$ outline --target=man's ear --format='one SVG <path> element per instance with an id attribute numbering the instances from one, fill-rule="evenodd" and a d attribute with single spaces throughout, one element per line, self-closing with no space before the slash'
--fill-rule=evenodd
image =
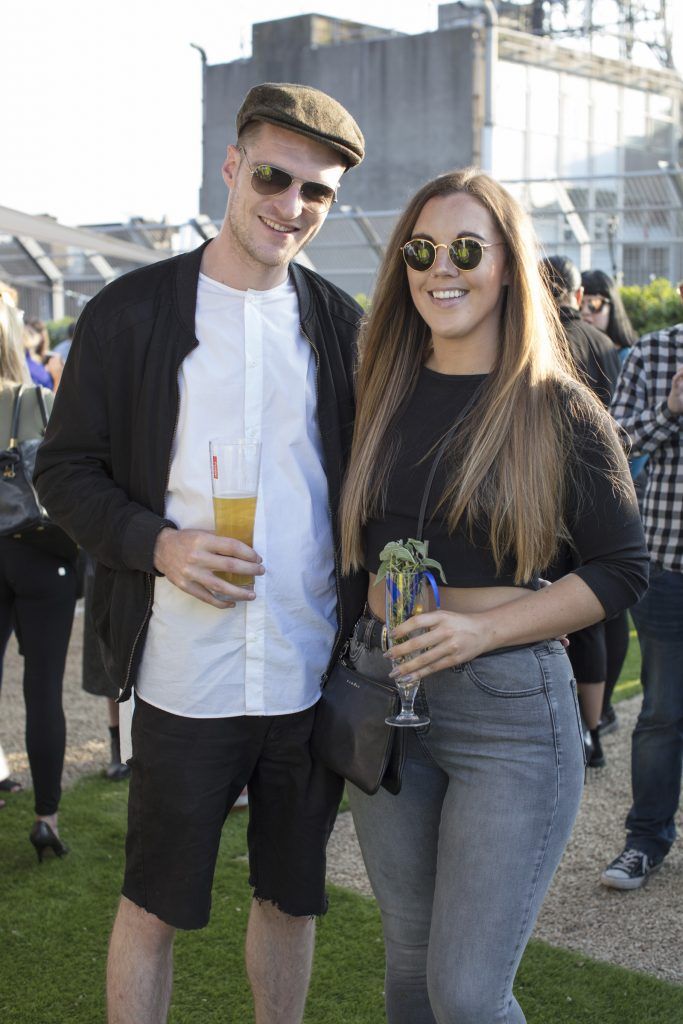
<path id="1" fill-rule="evenodd" d="M 236 145 L 230 144 L 227 148 L 226 158 L 222 166 L 222 177 L 229 189 L 234 187 L 236 177 L 241 161 L 241 153 Z"/>
<path id="2" fill-rule="evenodd" d="M 578 309 L 580 309 L 583 301 L 584 293 L 584 287 L 580 286 L 575 293 L 575 297 Z"/>

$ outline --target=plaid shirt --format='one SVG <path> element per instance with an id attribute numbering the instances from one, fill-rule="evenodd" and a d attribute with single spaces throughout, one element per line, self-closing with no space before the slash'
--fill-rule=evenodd
<path id="1" fill-rule="evenodd" d="M 683 323 L 645 335 L 636 343 L 623 366 L 612 404 L 612 414 L 629 436 L 633 455 L 650 455 L 646 470 L 648 477 L 643 509 L 643 525 L 651 559 L 669 570 L 683 573 L 683 415 L 672 414 L 667 405 L 672 379 L 677 369 L 683 366 Z"/>

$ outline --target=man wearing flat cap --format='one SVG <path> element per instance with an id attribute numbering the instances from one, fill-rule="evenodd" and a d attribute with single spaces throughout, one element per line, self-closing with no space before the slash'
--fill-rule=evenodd
<path id="1" fill-rule="evenodd" d="M 175 930 L 202 928 L 209 920 L 212 882 L 222 826 L 239 793 L 248 785 L 250 880 L 254 890 L 245 950 L 257 1024 L 297 1024 L 302 1018 L 310 972 L 316 916 L 325 912 L 325 850 L 340 796 L 340 780 L 310 758 L 309 740 L 320 683 L 362 608 L 365 580 L 341 576 L 338 560 L 337 502 L 352 431 L 354 345 L 360 310 L 352 298 L 292 260 L 323 224 L 345 172 L 363 159 L 364 139 L 351 115 L 332 98 L 308 86 L 270 83 L 251 89 L 237 116 L 237 142 L 228 146 L 222 173 L 230 194 L 219 235 L 198 250 L 127 274 L 101 291 L 82 312 L 37 468 L 36 485 L 49 514 L 98 561 L 92 611 L 108 671 L 120 686 L 123 701 L 136 690 L 125 877 L 110 946 L 108 977 L 109 1024 L 162 1024 L 167 1018 L 172 979 L 172 947 Z M 253 546 L 215 534 L 208 442 L 217 437 L 262 445 Z M 246 588 L 225 581 L 226 572 L 249 578 Z"/>

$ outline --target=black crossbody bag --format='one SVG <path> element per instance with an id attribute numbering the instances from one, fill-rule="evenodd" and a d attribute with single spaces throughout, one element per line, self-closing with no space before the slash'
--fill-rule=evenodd
<path id="1" fill-rule="evenodd" d="M 394 795 L 400 791 L 405 752 L 405 730 L 386 724 L 385 719 L 397 714 L 400 702 L 398 691 L 393 683 L 371 679 L 356 670 L 346 659 L 350 641 L 347 641 L 323 688 L 317 707 L 311 743 L 314 756 L 333 771 L 369 795 L 374 795 L 381 786 Z M 437 467 L 456 430 L 472 407 L 481 390 L 480 384 L 442 439 L 433 460 L 422 497 L 416 535 L 416 540 L 422 540 L 427 505 Z"/>

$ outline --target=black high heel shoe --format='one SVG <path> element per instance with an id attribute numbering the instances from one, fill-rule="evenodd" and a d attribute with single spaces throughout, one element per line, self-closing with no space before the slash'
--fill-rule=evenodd
<path id="1" fill-rule="evenodd" d="M 29 835 L 29 838 L 36 851 L 38 859 L 41 864 L 46 849 L 52 849 L 55 855 L 61 858 L 69 852 L 68 846 L 59 839 L 47 822 L 41 820 L 36 821 Z"/>

